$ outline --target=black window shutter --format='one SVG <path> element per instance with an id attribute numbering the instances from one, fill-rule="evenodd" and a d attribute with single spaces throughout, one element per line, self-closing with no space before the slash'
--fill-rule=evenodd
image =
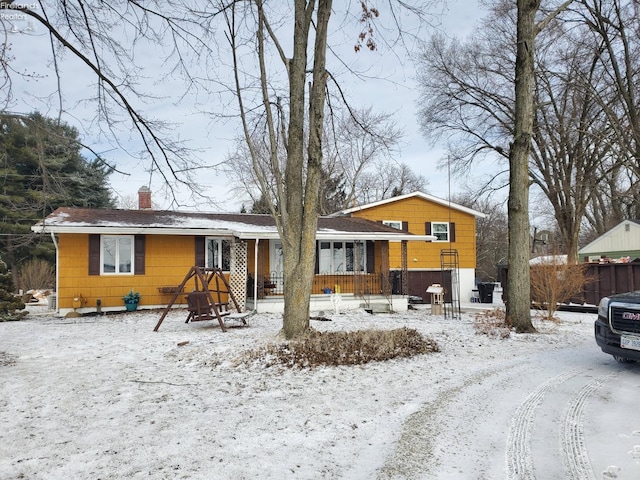
<path id="1" fill-rule="evenodd" d="M 89 237 L 89 275 L 100 275 L 100 235 L 95 234 L 91 234 Z"/>
<path id="2" fill-rule="evenodd" d="M 366 267 L 367 273 L 375 273 L 375 254 L 374 241 L 368 240 L 366 242 Z"/>
<path id="3" fill-rule="evenodd" d="M 425 234 L 427 235 L 431 235 L 432 230 L 431 227 L 431 222 L 425 222 Z"/>
<path id="4" fill-rule="evenodd" d="M 134 274 L 139 275 L 145 275 L 145 241 L 146 239 L 144 235 L 136 235 L 134 238 Z"/>
<path id="5" fill-rule="evenodd" d="M 402 221 L 402 231 L 408 232 L 409 228 L 408 230 L 408 222 L 406 221 Z"/>
<path id="6" fill-rule="evenodd" d="M 319 274 L 319 258 L 320 242 L 316 242 L 315 261 L 314 272 L 315 274 Z"/>
<path id="7" fill-rule="evenodd" d="M 450 237 L 450 242 L 454 242 L 456 241 L 455 230 L 455 223 L 453 222 L 452 221 L 449 225 L 450 230 L 449 235 L 450 233 L 449 239 Z"/>
<path id="8" fill-rule="evenodd" d="M 195 266 L 201 267 L 205 267 L 205 237 L 201 236 L 195 236 Z"/>

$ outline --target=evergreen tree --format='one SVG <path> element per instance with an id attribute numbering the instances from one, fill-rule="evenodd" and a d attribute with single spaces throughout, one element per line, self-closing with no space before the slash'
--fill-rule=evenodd
<path id="1" fill-rule="evenodd" d="M 347 195 L 344 189 L 344 180 L 340 178 L 331 177 L 325 169 L 322 169 L 320 190 L 319 195 L 319 213 L 322 215 L 327 215 L 341 210 L 347 207 L 346 202 Z"/>
<path id="2" fill-rule="evenodd" d="M 35 113 L 26 117 L 0 116 L 0 251 L 15 277 L 22 261 L 35 257 L 54 261 L 54 250 L 51 240 L 32 233 L 30 227 L 60 206 L 92 207 L 96 208 L 113 207 L 114 203 L 106 180 L 111 172 L 99 159 L 89 161 L 82 156 L 77 129 Z"/>
<path id="3" fill-rule="evenodd" d="M 264 195 L 261 195 L 260 199 L 254 201 L 251 208 L 251 213 L 254 214 L 269 214 L 270 212 L 268 204 L 264 197 Z"/>
<path id="4" fill-rule="evenodd" d="M 5 263 L 0 259 L 0 321 L 12 321 L 19 320 L 25 316 L 27 312 L 22 310 L 26 307 L 19 297 L 15 296 L 14 293 L 15 288 L 12 276 L 9 272 Z"/>

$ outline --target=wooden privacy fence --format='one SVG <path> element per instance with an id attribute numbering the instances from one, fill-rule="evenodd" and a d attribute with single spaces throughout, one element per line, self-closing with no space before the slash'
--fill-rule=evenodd
<path id="1" fill-rule="evenodd" d="M 640 262 L 632 262 L 628 263 L 616 263 L 602 264 L 590 263 L 585 265 L 586 269 L 585 274 L 595 279 L 594 281 L 587 284 L 581 293 L 574 296 L 571 300 L 574 303 L 585 303 L 591 305 L 598 305 L 602 298 L 610 295 L 632 291 L 640 290 Z M 508 269 L 504 266 L 500 271 L 500 279 L 503 289 L 503 299 L 507 299 L 508 277 Z"/>

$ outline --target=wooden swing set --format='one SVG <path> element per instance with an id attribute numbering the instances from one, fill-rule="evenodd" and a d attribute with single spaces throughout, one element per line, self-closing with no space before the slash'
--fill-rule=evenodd
<path id="1" fill-rule="evenodd" d="M 172 288 L 173 292 L 171 298 L 154 329 L 156 332 L 179 296 L 184 295 L 183 291 L 186 284 L 193 278 L 195 279 L 195 289 L 187 295 L 188 315 L 185 323 L 199 321 L 204 321 L 217 319 L 222 330 L 226 332 L 227 330 L 223 317 L 239 320 L 245 325 L 247 324 L 245 319 L 250 313 L 241 311 L 240 307 L 232 292 L 228 282 L 221 269 L 217 268 L 208 268 L 193 266 L 188 272 L 179 286 Z M 235 311 L 230 311 L 230 302 Z"/>

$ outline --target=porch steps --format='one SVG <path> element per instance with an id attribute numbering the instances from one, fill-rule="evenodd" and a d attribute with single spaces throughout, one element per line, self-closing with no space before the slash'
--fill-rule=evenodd
<path id="1" fill-rule="evenodd" d="M 388 313 L 392 310 L 389 303 L 376 302 L 372 302 L 368 304 L 361 303 L 359 307 L 371 312 L 372 313 Z"/>

